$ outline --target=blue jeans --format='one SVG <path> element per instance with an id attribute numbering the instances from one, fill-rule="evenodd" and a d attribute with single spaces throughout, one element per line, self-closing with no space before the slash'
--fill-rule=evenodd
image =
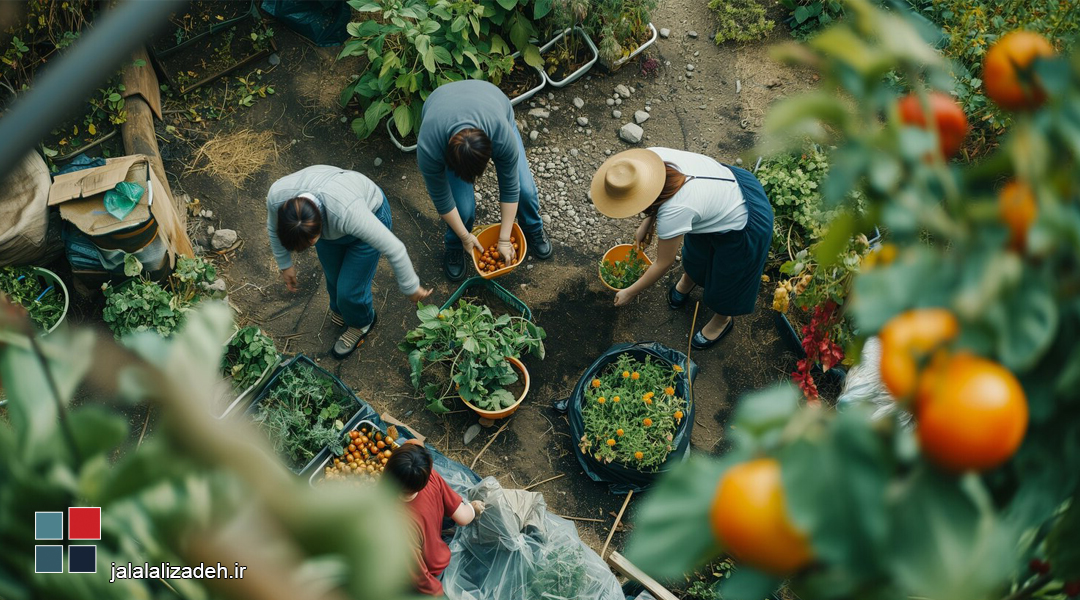
<path id="1" fill-rule="evenodd" d="M 514 129 L 517 140 L 519 155 L 517 166 L 517 174 L 519 182 L 519 191 L 517 220 L 523 232 L 528 235 L 538 234 L 542 229 L 543 225 L 539 211 L 538 192 L 535 181 L 529 167 L 521 135 L 515 124 Z M 447 167 L 447 177 L 457 210 L 467 230 L 472 230 L 476 208 L 474 185 L 463 181 Z M 444 243 L 447 249 L 462 249 L 462 244 L 456 234 L 447 226 L 444 236 Z"/>
<path id="2" fill-rule="evenodd" d="M 372 283 L 381 253 L 365 242 L 350 235 L 333 240 L 321 239 L 315 245 L 318 257 L 324 272 L 331 311 L 341 314 L 348 327 L 362 328 L 372 323 L 375 313 L 373 308 Z M 374 214 L 388 229 L 392 229 L 392 218 L 388 200 L 384 193 L 383 204 Z"/>

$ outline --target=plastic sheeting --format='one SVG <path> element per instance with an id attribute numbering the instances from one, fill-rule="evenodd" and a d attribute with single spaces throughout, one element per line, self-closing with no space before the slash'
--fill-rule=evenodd
<path id="1" fill-rule="evenodd" d="M 575 387 L 570 398 L 556 403 L 555 408 L 567 413 L 575 455 L 586 473 L 593 481 L 609 483 L 610 490 L 618 495 L 632 491 L 639 492 L 649 487 L 659 475 L 689 456 L 691 435 L 694 418 L 694 403 L 691 397 L 689 384 L 697 375 L 698 367 L 682 353 L 656 342 L 619 343 L 610 347 L 585 371 Z M 670 364 L 683 366 L 684 371 L 676 383 L 676 394 L 689 400 L 686 415 L 677 429 L 673 441 L 674 449 L 663 464 L 655 471 L 644 471 L 624 466 L 618 463 L 603 464 L 591 455 L 582 452 L 578 443 L 584 434 L 584 426 L 581 410 L 581 406 L 586 387 L 593 378 L 623 353 L 629 353 L 641 361 L 650 356 Z"/>
<path id="2" fill-rule="evenodd" d="M 263 0 L 261 7 L 263 11 L 279 20 L 289 28 L 320 46 L 332 46 L 341 44 L 347 40 L 349 36 L 346 28 L 352 16 L 351 8 L 347 3 L 341 0 Z"/>
<path id="3" fill-rule="evenodd" d="M 572 523 L 548 512 L 542 494 L 520 490 L 504 490 L 494 478 L 487 477 L 467 492 L 466 499 L 484 501 L 486 509 L 472 526 L 458 528 L 450 545 L 452 560 L 442 576 L 443 591 L 450 600 L 624 600 L 625 596 L 616 578 L 601 558 L 580 540 Z"/>
<path id="4" fill-rule="evenodd" d="M 894 413 L 899 413 L 900 422 L 906 426 L 910 424 L 911 415 L 900 407 L 881 381 L 880 373 L 881 345 L 880 339 L 875 336 L 867 339 L 863 347 L 859 363 L 848 372 L 837 404 L 840 409 L 857 404 L 866 404 L 876 407 L 871 419 L 877 420 Z"/>

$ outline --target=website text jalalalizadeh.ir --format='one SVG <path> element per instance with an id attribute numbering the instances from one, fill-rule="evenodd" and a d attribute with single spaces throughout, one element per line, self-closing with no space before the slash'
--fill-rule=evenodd
<path id="1" fill-rule="evenodd" d="M 185 566 L 173 565 L 167 562 L 152 564 L 148 563 L 138 564 L 129 563 L 125 564 L 119 564 L 111 563 L 110 583 L 124 579 L 243 579 L 245 570 L 249 567 L 235 563 L 231 568 L 219 562 L 215 564 L 207 564 L 201 563 L 196 566 Z"/>

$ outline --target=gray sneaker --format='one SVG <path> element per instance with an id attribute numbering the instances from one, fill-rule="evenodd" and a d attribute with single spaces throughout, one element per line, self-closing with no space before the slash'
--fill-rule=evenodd
<path id="1" fill-rule="evenodd" d="M 338 338 L 331 350 L 331 355 L 337 359 L 344 359 L 360 347 L 368 334 L 377 322 L 377 314 L 375 314 L 371 323 L 363 328 L 350 327 Z"/>

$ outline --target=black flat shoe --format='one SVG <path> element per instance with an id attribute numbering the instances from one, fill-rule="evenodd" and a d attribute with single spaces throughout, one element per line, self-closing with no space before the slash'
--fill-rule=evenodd
<path id="1" fill-rule="evenodd" d="M 676 310 L 685 306 L 689 299 L 690 292 L 682 293 L 677 290 L 677 284 L 674 284 L 669 288 L 667 300 L 671 309 Z"/>
<path id="2" fill-rule="evenodd" d="M 465 262 L 464 250 L 459 248 L 458 249 L 446 248 L 444 254 L 444 272 L 451 281 L 459 281 L 464 278 Z"/>
<path id="3" fill-rule="evenodd" d="M 724 337 L 733 329 L 734 321 L 733 317 L 730 318 L 728 323 L 718 336 L 712 340 L 705 337 L 701 330 L 695 333 L 691 341 L 691 347 L 698 350 L 705 350 L 712 347 Z"/>

